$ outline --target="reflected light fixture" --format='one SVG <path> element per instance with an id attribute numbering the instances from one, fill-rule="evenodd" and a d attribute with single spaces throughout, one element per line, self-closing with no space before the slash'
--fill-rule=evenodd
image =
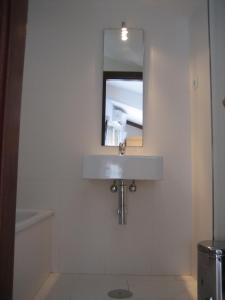
<path id="1" fill-rule="evenodd" d="M 127 41 L 128 39 L 128 32 L 125 22 L 122 22 L 121 33 L 121 40 L 123 41 Z"/>

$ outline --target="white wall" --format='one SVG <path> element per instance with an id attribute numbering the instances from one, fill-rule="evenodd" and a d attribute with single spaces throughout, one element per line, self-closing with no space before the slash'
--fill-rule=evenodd
<path id="1" fill-rule="evenodd" d="M 66 272 L 158 274 L 189 274 L 191 270 L 192 218 L 190 131 L 189 64 L 189 41 L 188 22 L 186 17 L 177 17 L 175 9 L 167 12 L 154 6 L 148 10 L 144 4 L 133 0 L 115 1 L 88 1 L 30 0 L 22 107 L 19 164 L 18 195 L 18 207 L 25 207 L 54 209 L 56 213 L 55 254 L 54 270 Z M 164 156 L 164 180 L 159 182 L 138 182 L 138 191 L 133 194 L 129 193 L 128 226 L 117 226 L 116 208 L 117 204 L 117 196 L 109 191 L 110 182 L 90 181 L 81 179 L 83 155 L 89 153 L 117 153 L 117 149 L 101 148 L 101 97 L 103 49 L 103 28 L 120 27 L 121 21 L 126 21 L 128 27 L 143 28 L 145 33 L 145 62 L 144 147 L 128 149 L 127 153 L 159 154 Z"/>
<path id="2" fill-rule="evenodd" d="M 204 1 L 195 12 L 190 21 L 191 53 L 190 68 L 191 80 L 190 84 L 191 92 L 191 125 L 192 159 L 192 189 L 193 211 L 193 257 L 192 272 L 196 277 L 197 263 L 197 243 L 202 240 L 208 240 L 212 239 L 212 163 L 211 130 L 211 113 L 210 90 L 210 77 L 209 54 L 208 24 L 207 7 L 207 1 Z"/>

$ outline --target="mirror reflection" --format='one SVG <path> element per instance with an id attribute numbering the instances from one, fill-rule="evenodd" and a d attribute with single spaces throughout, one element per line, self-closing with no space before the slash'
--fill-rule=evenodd
<path id="1" fill-rule="evenodd" d="M 129 29 L 126 31 L 122 30 L 104 30 L 104 61 L 103 84 L 103 105 L 102 128 L 102 145 L 109 146 L 117 146 L 125 141 L 126 141 L 127 146 L 143 146 L 143 54 L 144 50 L 143 43 L 143 31 L 136 29 Z"/>

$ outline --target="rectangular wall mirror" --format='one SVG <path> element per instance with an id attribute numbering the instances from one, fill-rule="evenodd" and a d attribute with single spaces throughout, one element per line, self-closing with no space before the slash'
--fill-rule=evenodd
<path id="1" fill-rule="evenodd" d="M 125 40 L 121 37 L 121 29 L 108 29 L 104 30 L 104 56 L 103 79 L 103 97 L 102 120 L 102 145 L 107 146 L 117 146 L 125 141 L 127 146 L 143 146 L 143 67 L 144 51 L 143 30 L 137 29 L 128 29 Z"/>

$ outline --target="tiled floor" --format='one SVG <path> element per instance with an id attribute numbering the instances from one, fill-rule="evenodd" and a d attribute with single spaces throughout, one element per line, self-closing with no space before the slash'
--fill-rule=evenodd
<path id="1" fill-rule="evenodd" d="M 52 273 L 34 300 L 107 300 L 112 299 L 107 295 L 108 291 L 115 289 L 127 289 L 133 292 L 133 296 L 130 300 L 196 300 L 196 283 L 192 277 L 186 276 L 137 276 L 123 275 L 119 276 L 109 275 L 85 275 L 63 274 Z"/>

